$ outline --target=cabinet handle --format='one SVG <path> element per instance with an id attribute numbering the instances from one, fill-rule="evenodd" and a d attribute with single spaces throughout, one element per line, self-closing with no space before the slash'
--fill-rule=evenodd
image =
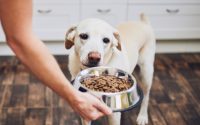
<path id="1" fill-rule="evenodd" d="M 170 14 L 176 14 L 181 10 L 177 9 L 172 9 L 174 10 L 170 9 L 166 9 L 166 12 Z"/>
<path id="2" fill-rule="evenodd" d="M 112 10 L 110 9 L 97 9 L 97 13 L 98 12 L 102 14 L 106 14 L 110 12 Z"/>
<path id="3" fill-rule="evenodd" d="M 45 10 L 40 10 L 39 8 L 38 13 L 45 14 L 47 14 L 53 11 L 51 9 Z"/>

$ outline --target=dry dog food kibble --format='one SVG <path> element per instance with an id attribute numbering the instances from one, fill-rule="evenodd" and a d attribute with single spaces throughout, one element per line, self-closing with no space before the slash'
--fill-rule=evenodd
<path id="1" fill-rule="evenodd" d="M 107 75 L 103 75 L 101 76 L 94 76 L 83 79 L 84 80 L 80 83 L 82 84 L 86 87 L 90 89 L 95 91 L 106 92 L 118 92 L 123 91 L 128 89 L 133 85 L 126 80 L 121 78 L 114 77 L 116 76 Z"/>

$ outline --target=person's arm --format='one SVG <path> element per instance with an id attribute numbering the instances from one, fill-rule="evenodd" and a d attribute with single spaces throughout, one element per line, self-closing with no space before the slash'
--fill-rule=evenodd
<path id="1" fill-rule="evenodd" d="M 82 93 L 74 89 L 70 83 L 65 77 L 58 65 L 56 61 L 45 46 L 42 41 L 37 38 L 34 34 L 32 30 L 32 0 L 0 0 L 0 18 L 6 37 L 7 42 L 21 62 L 29 68 L 43 83 L 52 89 L 69 103 L 75 111 L 76 111 L 83 117 L 87 120 L 93 120 L 105 115 L 111 114 L 111 110 L 96 98 L 88 94 Z"/>

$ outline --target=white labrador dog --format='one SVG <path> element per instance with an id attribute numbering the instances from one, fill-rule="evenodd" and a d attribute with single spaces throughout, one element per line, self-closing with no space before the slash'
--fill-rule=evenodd
<path id="1" fill-rule="evenodd" d="M 140 21 L 134 22 L 128 22 L 120 24 L 117 28 L 114 28 L 110 25 L 103 21 L 99 19 L 86 19 L 81 22 L 76 26 L 71 27 L 68 31 L 66 35 L 65 45 L 66 49 L 70 49 L 72 47 L 69 57 L 69 69 L 73 80 L 80 70 L 91 67 L 98 66 L 106 66 L 115 67 L 126 71 L 132 73 L 134 69 L 137 64 L 139 65 L 141 74 L 142 82 L 144 84 L 144 88 L 142 88 L 144 93 L 144 98 L 142 102 L 141 107 L 139 114 L 137 118 L 137 123 L 140 125 L 144 125 L 148 123 L 148 113 L 147 113 L 149 97 L 150 89 L 151 88 L 154 69 L 155 43 L 155 37 L 151 26 L 147 18 L 144 14 L 140 14 Z M 120 125 L 121 113 L 115 113 L 111 116 L 109 116 L 109 125 Z"/>

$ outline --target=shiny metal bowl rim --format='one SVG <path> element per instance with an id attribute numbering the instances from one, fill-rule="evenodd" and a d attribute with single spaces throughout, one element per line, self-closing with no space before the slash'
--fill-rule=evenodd
<path id="1" fill-rule="evenodd" d="M 131 74 L 123 70 L 117 68 L 104 66 L 99 66 L 101 67 L 94 67 L 85 69 L 79 72 L 75 79 L 75 83 L 76 85 L 78 79 L 78 83 L 80 83 L 80 85 L 83 89 L 88 90 L 88 91 L 93 93 L 98 94 L 104 95 L 111 96 L 122 94 L 130 92 L 134 90 L 138 91 L 137 90 L 137 85 L 135 77 Z M 96 91 L 89 89 L 83 85 L 81 84 L 79 80 L 80 80 L 80 77 L 82 77 L 81 73 L 88 70 L 93 70 L 96 69 L 115 69 L 125 73 L 130 76 L 133 81 L 132 85 L 133 84 L 129 89 L 123 91 L 117 92 L 102 92 Z"/>

